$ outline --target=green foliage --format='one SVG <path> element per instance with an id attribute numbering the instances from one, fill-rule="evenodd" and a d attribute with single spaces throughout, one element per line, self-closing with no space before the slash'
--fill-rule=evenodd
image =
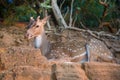
<path id="1" fill-rule="evenodd" d="M 19 5 L 21 6 L 12 7 L 12 10 L 8 11 L 7 15 L 6 13 L 4 19 L 4 24 L 8 25 L 12 25 L 15 23 L 13 22 L 20 21 L 28 21 L 31 16 L 36 16 L 36 13 L 30 6 L 26 5 Z M 14 12 L 13 13 L 13 11 L 14 11 Z"/>
<path id="2" fill-rule="evenodd" d="M 52 8 L 50 4 L 50 0 L 47 0 L 39 5 L 42 5 L 40 6 L 46 9 L 48 9 Z"/>
<path id="3" fill-rule="evenodd" d="M 26 5 L 23 5 L 15 7 L 15 13 L 16 11 L 15 16 L 15 18 L 16 16 L 18 20 L 21 21 L 28 21 L 31 16 L 36 16 L 36 13 L 30 6 Z"/>
<path id="4" fill-rule="evenodd" d="M 18 6 L 14 4 L 16 4 L 14 0 L 14 3 L 4 6 L 6 5 L 3 6 L 5 7 L 0 7 L 0 11 L 3 12 L 0 14 L 5 16 L 4 17 L 6 24 L 14 24 L 15 21 L 28 21 L 30 16 L 34 16 L 35 17 L 39 14 L 44 14 L 43 8 L 44 9 L 46 9 L 50 11 L 48 12 L 52 12 L 51 5 L 51 0 L 46 0 L 43 2 L 40 1 L 42 0 L 26 0 L 23 2 L 21 2 L 19 3 L 19 0 L 18 0 L 17 4 L 18 4 L 20 5 Z M 99 0 L 74 0 L 73 7 L 73 13 L 72 18 L 73 16 L 73 21 L 76 20 L 75 22 L 75 26 L 80 27 L 81 27 L 80 24 L 81 26 L 80 22 L 82 22 L 85 26 L 89 26 L 89 28 L 97 27 L 99 25 L 101 17 L 102 17 L 103 12 L 104 8 L 99 2 Z M 118 18 L 120 14 L 120 11 L 116 10 L 116 6 L 115 1 L 117 0 L 107 0 L 109 4 L 109 9 L 108 7 L 107 12 L 108 14 L 104 17 L 104 21 L 110 21 L 114 20 Z M 69 12 L 71 8 L 70 9 L 71 1 L 69 0 L 65 0 L 65 3 L 63 5 L 61 10 L 62 14 L 64 14 L 68 11 L 67 10 L 69 6 Z M 70 11 L 67 15 L 66 19 L 65 17 L 66 22 L 69 22 Z M 36 7 L 32 6 L 34 5 L 38 5 Z M 59 1 L 64 1 L 62 0 L 57 0 Z M 38 1 L 40 2 L 40 4 L 37 2 Z M 60 2 L 59 6 L 61 3 L 63 2 Z M 7 4 L 9 3 L 4 3 Z"/>
<path id="5" fill-rule="evenodd" d="M 37 4 L 38 3 L 37 0 L 33 1 L 29 0 L 24 1 L 22 4 L 20 1 L 20 5 L 18 0 L 17 4 L 19 4 L 19 6 L 15 5 L 16 3 L 16 1 L 15 1 L 11 4 L 8 5 L 10 6 L 5 6 L 9 8 L 7 9 L 2 8 L 1 11 L 2 9 L 7 11 L 3 13 L 4 19 L 4 23 L 8 25 L 11 25 L 15 23 L 13 22 L 20 21 L 28 21 L 31 16 L 32 16 L 36 17 L 38 14 L 36 11 L 36 9 L 41 13 L 43 12 L 43 9 L 40 9 L 42 8 L 49 9 L 51 8 L 50 4 L 50 0 L 46 0 L 45 2 L 39 4 L 41 5 L 39 5 L 40 7 L 41 8 L 37 8 L 38 7 L 34 8 L 32 6 Z"/>
<path id="6" fill-rule="evenodd" d="M 100 22 L 100 20 L 102 16 L 104 9 L 103 4 L 102 6 L 99 2 L 99 0 L 74 0 L 73 9 L 73 19 L 75 19 L 77 17 L 76 25 L 74 25 L 80 27 L 80 22 L 82 22 L 85 26 L 89 26 L 89 29 L 91 27 L 95 27 L 99 26 Z M 108 7 L 107 12 L 108 14 L 105 16 L 104 21 L 111 21 L 113 19 L 112 14 L 113 16 L 113 12 L 115 8 L 115 0 L 107 0 L 109 5 L 109 9 Z M 68 20 L 67 22 L 69 22 L 69 17 Z M 68 15 L 70 15 L 69 13 Z M 67 20 L 66 18 L 65 20 Z M 71 5 L 71 2 L 70 3 Z"/>

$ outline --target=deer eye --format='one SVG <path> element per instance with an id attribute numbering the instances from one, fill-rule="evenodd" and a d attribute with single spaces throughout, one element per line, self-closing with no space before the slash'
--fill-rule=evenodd
<path id="1" fill-rule="evenodd" d="M 37 24 L 36 28 L 40 27 L 38 26 Z"/>

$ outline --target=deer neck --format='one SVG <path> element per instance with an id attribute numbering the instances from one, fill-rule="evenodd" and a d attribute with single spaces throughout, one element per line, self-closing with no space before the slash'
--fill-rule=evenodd
<path id="1" fill-rule="evenodd" d="M 45 34 L 44 32 L 41 34 L 36 37 L 35 36 L 34 43 L 35 48 L 40 48 L 42 46 L 43 38 Z"/>

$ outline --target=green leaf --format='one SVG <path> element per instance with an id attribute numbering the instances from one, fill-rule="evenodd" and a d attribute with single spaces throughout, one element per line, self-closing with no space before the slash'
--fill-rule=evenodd
<path id="1" fill-rule="evenodd" d="M 41 3 L 41 7 L 48 9 L 53 7 L 51 7 L 51 6 L 44 3 Z"/>

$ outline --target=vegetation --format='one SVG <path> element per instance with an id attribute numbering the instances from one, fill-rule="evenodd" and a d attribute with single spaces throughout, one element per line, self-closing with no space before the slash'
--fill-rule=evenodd
<path id="1" fill-rule="evenodd" d="M 120 27 L 120 9 L 119 4 L 120 6 L 120 0 L 70 0 L 57 0 L 57 3 L 60 9 L 62 15 L 67 25 L 76 26 L 74 27 L 83 28 L 97 28 L 102 26 L 102 27 L 106 26 L 110 27 L 109 26 L 118 30 Z M 47 14 L 51 15 L 52 17 L 50 18 L 54 18 L 54 14 L 53 14 L 51 2 L 53 0 L 23 0 L 25 1 L 17 0 L 0 0 L 0 19 L 5 21 L 3 22 L 10 25 L 12 24 L 16 21 L 28 21 L 30 16 L 32 16 L 36 17 L 38 15 L 45 16 L 45 10 L 47 10 Z M 104 22 L 109 22 L 109 25 L 104 25 Z M 100 1 L 105 3 L 105 5 L 101 4 Z M 71 17 L 71 21 L 70 23 L 70 19 Z M 107 5 L 109 6 L 104 6 Z"/>

